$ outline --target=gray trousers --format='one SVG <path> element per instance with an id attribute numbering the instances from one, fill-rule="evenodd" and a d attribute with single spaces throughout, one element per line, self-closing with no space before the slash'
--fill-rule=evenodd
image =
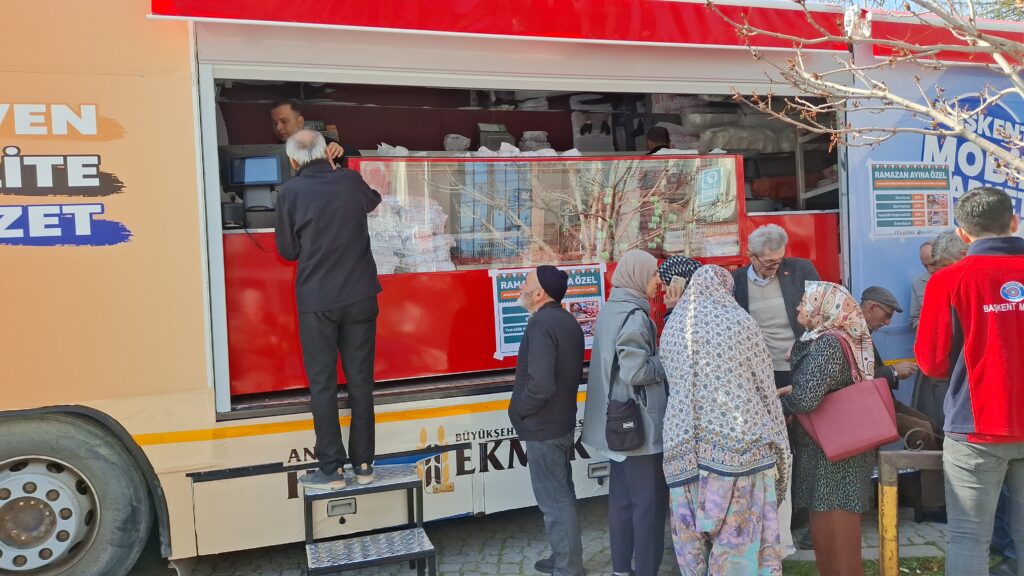
<path id="1" fill-rule="evenodd" d="M 946 567 L 946 576 L 984 576 L 988 574 L 989 553 L 997 505 L 1004 479 L 1009 490 L 1010 532 L 1018 550 L 1024 547 L 1024 442 L 1000 444 L 981 444 L 956 441 L 947 435 L 943 447 L 943 462 L 946 488 L 948 541 Z M 1024 576 L 1024 562 L 1018 565 L 1018 576 Z"/>
<path id="2" fill-rule="evenodd" d="M 574 434 L 571 433 L 559 439 L 542 441 L 525 441 L 533 490 L 544 519 L 547 534 L 552 550 L 555 576 L 584 576 L 581 535 L 575 490 L 572 479 L 570 459 L 574 448 Z"/>

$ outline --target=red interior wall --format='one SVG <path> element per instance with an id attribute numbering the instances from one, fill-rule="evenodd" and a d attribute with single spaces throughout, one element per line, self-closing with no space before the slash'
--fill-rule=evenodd
<path id="1" fill-rule="evenodd" d="M 548 131 L 550 144 L 558 151 L 573 148 L 570 111 L 512 111 L 370 106 L 352 106 L 329 104 L 304 105 L 303 113 L 307 120 L 323 120 L 338 127 L 339 135 L 344 144 L 361 149 L 375 149 L 380 142 L 404 146 L 411 150 L 443 150 L 443 138 L 450 133 L 457 133 L 471 138 L 473 150 L 479 145 L 477 139 L 477 122 L 502 123 L 518 141 L 526 129 Z M 277 142 L 271 127 L 268 102 L 220 102 L 220 106 L 230 138 L 230 144 L 267 144 Z"/>

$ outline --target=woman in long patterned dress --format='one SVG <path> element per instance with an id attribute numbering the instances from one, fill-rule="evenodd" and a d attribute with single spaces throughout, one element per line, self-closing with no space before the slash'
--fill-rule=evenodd
<path id="1" fill-rule="evenodd" d="M 810 524 L 817 565 L 822 576 L 863 574 L 861 559 L 861 514 L 868 509 L 871 473 L 875 462 L 875 450 L 869 451 L 834 463 L 829 461 L 803 428 L 797 425 L 794 435 L 795 465 L 793 491 L 794 507 L 810 508 Z M 861 374 L 874 374 L 874 353 L 869 331 L 858 303 L 843 286 L 827 282 L 808 282 L 805 294 L 798 309 L 798 321 L 808 330 L 794 346 L 791 355 L 793 390 L 783 401 L 783 407 L 790 412 L 810 412 L 817 408 L 825 394 L 853 384 L 851 367 L 843 350 L 840 338 L 847 342 Z"/>
<path id="2" fill-rule="evenodd" d="M 675 551 L 682 575 L 747 576 L 781 574 L 781 554 L 778 515 L 779 495 L 785 495 L 791 466 L 788 439 L 781 406 L 777 398 L 771 359 L 757 324 L 733 299 L 733 277 L 720 266 L 703 266 L 695 273 L 664 330 L 660 352 L 669 382 L 669 398 L 663 433 L 665 474 L 670 490 L 670 509 Z"/>

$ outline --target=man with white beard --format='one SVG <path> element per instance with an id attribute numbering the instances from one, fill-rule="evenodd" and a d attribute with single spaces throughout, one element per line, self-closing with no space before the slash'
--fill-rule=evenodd
<path id="1" fill-rule="evenodd" d="M 560 303 L 567 290 L 568 278 L 566 273 L 553 266 L 544 265 L 529 273 L 521 289 L 520 303 L 531 315 L 520 345 L 513 393 L 508 411 L 511 422 L 526 448 L 533 490 L 543 517 L 553 555 L 537 562 L 536 570 L 558 576 L 584 576 L 581 536 L 576 499 L 570 464 L 574 448 L 578 389 L 581 382 L 585 346 L 583 333 L 577 320 Z"/>

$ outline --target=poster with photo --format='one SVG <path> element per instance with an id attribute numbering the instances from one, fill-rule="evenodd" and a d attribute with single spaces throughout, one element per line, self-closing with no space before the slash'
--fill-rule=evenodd
<path id="1" fill-rule="evenodd" d="M 938 234 L 952 225 L 952 204 L 950 180 L 950 168 L 947 164 L 916 163 L 870 163 L 874 233 L 876 237 L 889 236 L 930 236 Z"/>
<path id="2" fill-rule="evenodd" d="M 495 269 L 489 271 L 492 282 L 492 293 L 495 317 L 495 358 L 500 360 L 517 354 L 529 319 L 529 313 L 519 305 L 520 290 L 528 273 L 535 268 L 518 268 L 514 269 Z M 605 300 L 605 285 L 603 279 L 606 268 L 604 264 L 558 266 L 569 275 L 567 293 L 560 304 L 578 320 L 584 335 L 587 350 L 592 346 L 597 317 Z"/>

